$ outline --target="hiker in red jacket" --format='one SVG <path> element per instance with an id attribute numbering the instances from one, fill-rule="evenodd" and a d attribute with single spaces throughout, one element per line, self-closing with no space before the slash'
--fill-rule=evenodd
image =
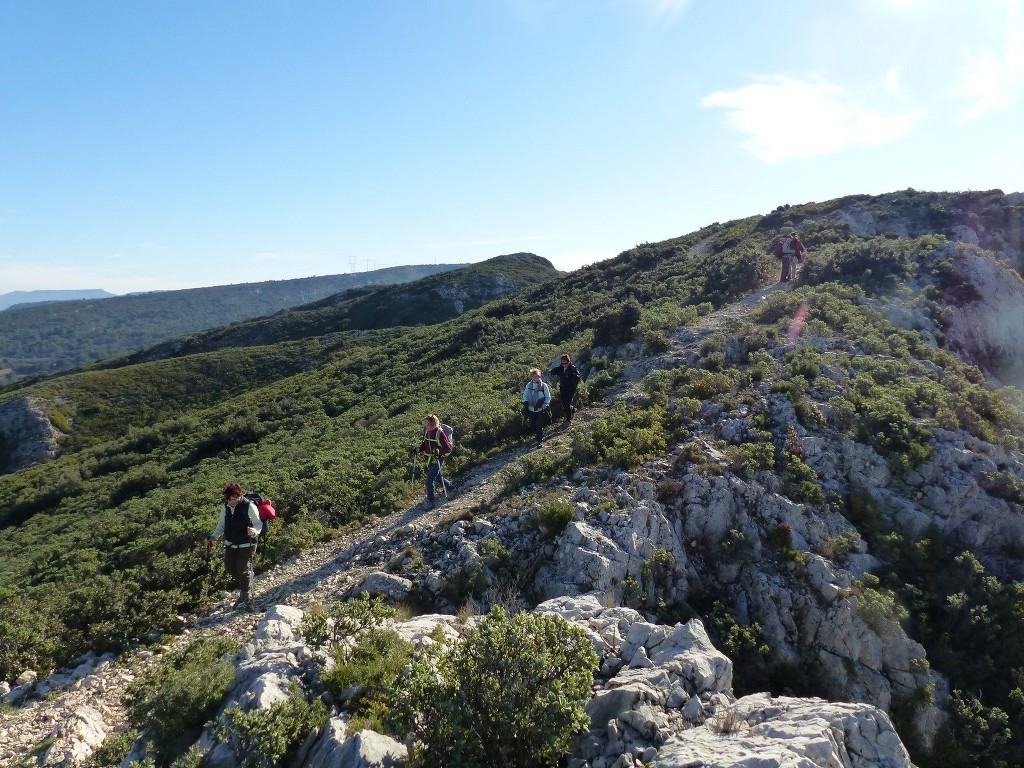
<path id="1" fill-rule="evenodd" d="M 433 506 L 435 499 L 434 491 L 436 481 L 440 479 L 447 495 L 454 492 L 455 485 L 443 476 L 443 463 L 452 450 L 452 443 L 445 431 L 441 427 L 440 419 L 435 415 L 431 414 L 423 418 L 424 438 L 419 448 L 419 453 L 427 457 L 426 490 L 428 506 Z"/>
<path id="2" fill-rule="evenodd" d="M 776 254 L 782 262 L 782 269 L 780 281 L 789 281 L 796 277 L 796 264 L 803 261 L 805 248 L 796 231 L 792 231 L 778 242 L 776 246 Z"/>

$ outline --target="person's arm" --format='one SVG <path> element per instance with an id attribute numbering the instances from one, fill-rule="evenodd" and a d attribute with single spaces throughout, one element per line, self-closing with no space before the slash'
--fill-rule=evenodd
<path id="1" fill-rule="evenodd" d="M 248 506 L 248 515 L 250 523 L 250 528 L 254 530 L 256 533 L 251 535 L 258 535 L 262 531 L 263 523 L 260 519 L 257 506 L 253 503 L 249 501 Z"/>
<path id="2" fill-rule="evenodd" d="M 225 514 L 225 505 L 221 503 L 219 515 L 219 518 L 214 530 L 208 535 L 207 540 L 211 543 L 222 535 L 223 535 L 226 517 Z"/>
<path id="3" fill-rule="evenodd" d="M 544 405 L 545 407 L 550 406 L 551 402 L 551 392 L 549 386 L 545 383 L 543 383 L 543 394 L 545 398 Z"/>

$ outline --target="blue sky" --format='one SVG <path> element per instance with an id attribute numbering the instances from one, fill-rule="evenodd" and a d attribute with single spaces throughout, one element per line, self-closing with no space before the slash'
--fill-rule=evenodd
<path id="1" fill-rule="evenodd" d="M 507 252 L 534 251 L 564 270 L 614 255 L 639 243 L 683 235 L 709 223 L 769 212 L 778 206 L 895 189 L 1024 191 L 1024 6 L 1016 0 L 689 0 L 202 0 L 0 0 L 0 290 L 102 288 L 117 293 L 333 274 L 411 263 L 472 262 Z"/>

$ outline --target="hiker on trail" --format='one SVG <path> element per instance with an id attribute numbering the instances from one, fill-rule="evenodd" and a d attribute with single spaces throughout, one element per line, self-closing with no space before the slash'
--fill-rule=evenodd
<path id="1" fill-rule="evenodd" d="M 237 481 L 226 485 L 222 490 L 223 500 L 217 525 L 207 539 L 207 546 L 212 547 L 214 541 L 223 534 L 225 541 L 225 553 L 224 566 L 227 573 L 235 578 L 239 589 L 239 596 L 233 607 L 247 609 L 250 605 L 250 593 L 253 577 L 253 559 L 262 525 L 257 506 L 244 497 L 242 487 Z"/>
<path id="2" fill-rule="evenodd" d="M 558 378 L 560 399 L 562 406 L 564 422 L 569 424 L 575 411 L 572 403 L 581 379 L 580 372 L 573 363 L 569 354 L 563 353 L 560 359 L 560 364 L 549 371 L 549 376 Z"/>
<path id="3" fill-rule="evenodd" d="M 423 418 L 424 438 L 419 448 L 419 454 L 427 457 L 426 486 L 427 502 L 431 507 L 435 502 L 435 484 L 439 478 L 445 490 L 446 495 L 455 491 L 455 485 L 443 476 L 443 463 L 452 450 L 452 443 L 448 436 L 442 428 L 439 418 L 435 415 L 431 414 Z"/>
<path id="4" fill-rule="evenodd" d="M 796 264 L 803 261 L 805 248 L 796 231 L 793 231 L 776 243 L 776 256 L 782 261 L 782 269 L 780 281 L 784 282 L 792 280 L 796 275 Z"/>
<path id="5" fill-rule="evenodd" d="M 548 411 L 551 401 L 551 394 L 548 385 L 542 381 L 540 369 L 532 368 L 529 373 L 531 379 L 526 385 L 522 396 L 523 406 L 523 413 L 527 420 L 528 426 L 534 432 L 537 445 L 541 444 L 543 437 L 543 427 L 547 420 Z"/>

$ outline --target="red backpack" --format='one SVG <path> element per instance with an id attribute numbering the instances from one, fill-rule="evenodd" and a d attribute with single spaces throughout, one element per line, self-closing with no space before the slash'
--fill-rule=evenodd
<path id="1" fill-rule="evenodd" d="M 265 538 L 269 528 L 269 521 L 277 517 L 276 509 L 272 505 L 270 501 L 262 498 L 261 494 L 257 493 L 245 493 L 244 498 L 256 505 L 258 511 L 259 519 L 263 524 L 261 532 L 261 538 Z"/>

